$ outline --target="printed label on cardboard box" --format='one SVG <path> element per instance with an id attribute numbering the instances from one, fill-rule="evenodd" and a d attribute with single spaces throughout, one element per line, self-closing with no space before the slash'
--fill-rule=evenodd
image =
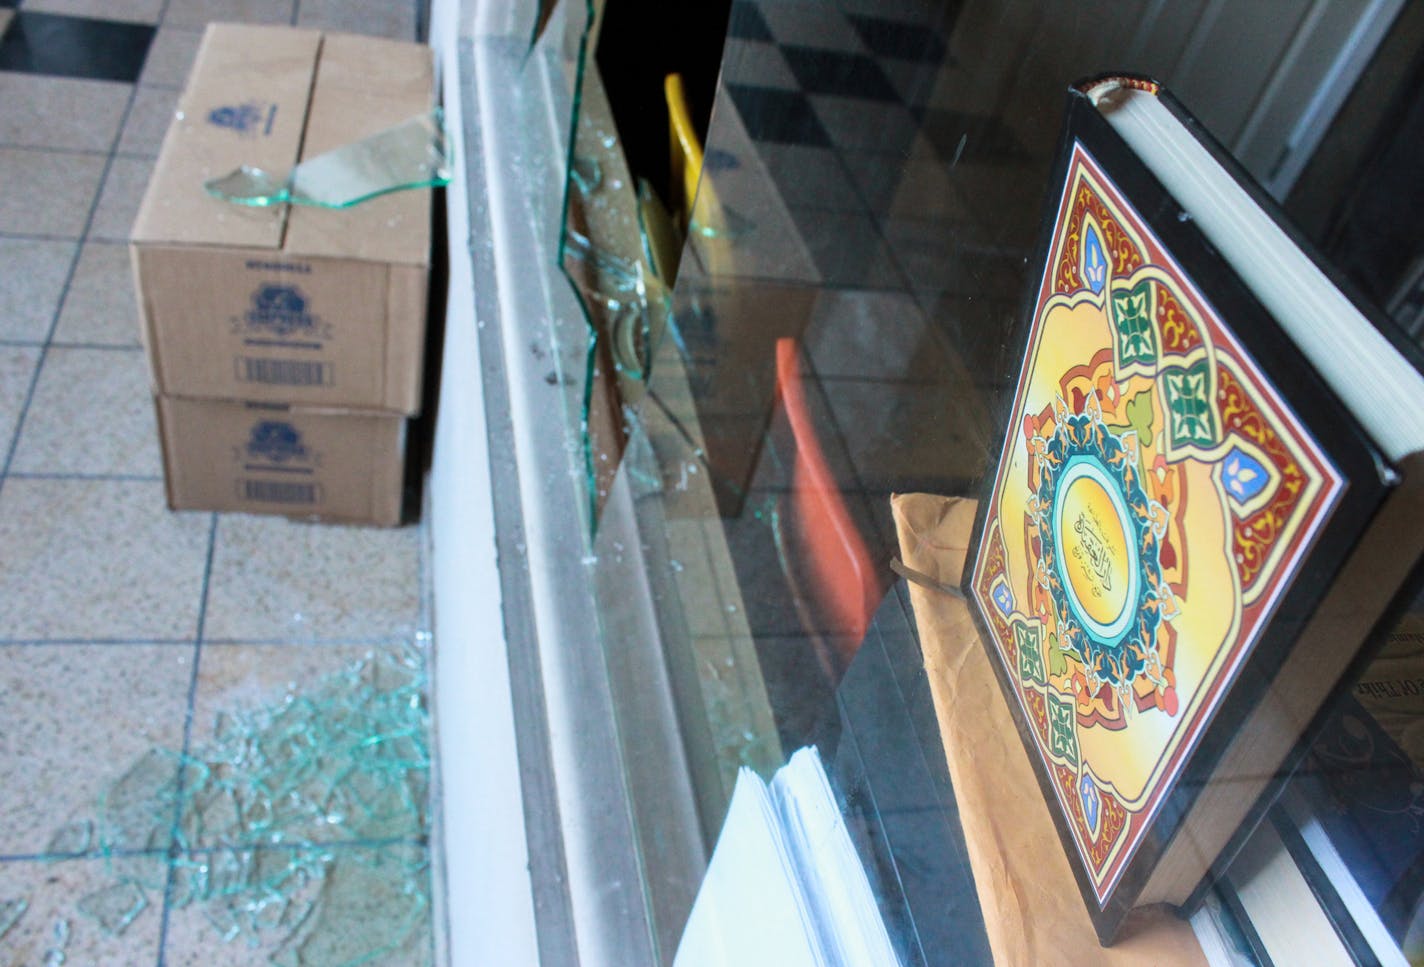
<path id="1" fill-rule="evenodd" d="M 254 423 L 245 442 L 234 448 L 235 458 L 246 470 L 304 474 L 311 474 L 320 464 L 320 455 L 305 443 L 299 430 L 291 423 L 283 420 L 261 419 Z"/>
<path id="2" fill-rule="evenodd" d="M 279 106 L 274 103 L 258 101 L 246 101 L 238 104 L 225 104 L 211 108 L 206 114 L 207 124 L 229 130 L 248 138 L 271 137 Z"/>
<path id="3" fill-rule="evenodd" d="M 300 431 L 289 421 L 277 419 L 258 419 L 252 426 L 245 442 L 233 448 L 234 460 L 242 468 L 236 479 L 236 498 L 245 502 L 316 506 L 322 502 L 324 492 L 321 483 L 313 477 L 321 463 L 321 455 L 304 440 Z M 263 474 L 259 478 L 248 474 Z M 274 480 L 271 475 L 283 475 Z"/>
<path id="4" fill-rule="evenodd" d="M 309 299 L 297 285 L 278 282 L 264 282 L 251 292 L 249 306 L 242 314 L 231 319 L 234 333 L 241 334 L 246 345 L 281 346 L 309 349 L 321 349 L 322 341 L 331 337 L 333 328 L 310 310 Z"/>

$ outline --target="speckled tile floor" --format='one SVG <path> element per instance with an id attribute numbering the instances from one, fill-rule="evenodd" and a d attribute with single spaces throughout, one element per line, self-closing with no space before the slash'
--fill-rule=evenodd
<path id="1" fill-rule="evenodd" d="M 55 836 L 76 818 L 114 809 L 115 784 L 155 750 L 177 762 L 202 754 L 233 709 L 290 708 L 289 696 L 388 657 L 418 662 L 429 639 L 423 530 L 324 527 L 269 518 L 168 511 L 124 242 L 162 133 L 208 19 L 287 23 L 412 39 L 418 34 L 419 4 L 405 0 L 0 0 L 0 392 L 0 964 L 265 964 L 276 949 L 225 941 L 209 910 L 179 897 L 202 845 L 181 834 L 186 817 L 174 802 L 174 824 L 128 852 Z M 152 862 L 159 881 L 148 886 L 141 910 L 118 930 L 93 915 L 95 891 L 112 884 L 118 862 Z M 355 858 L 367 875 L 394 846 L 419 861 L 427 849 L 424 825 L 377 839 L 323 835 L 321 848 Z M 433 958 L 428 914 L 403 941 L 371 963 L 426 964 Z M 351 932 L 368 932 L 380 909 L 365 910 Z M 287 839 L 281 848 L 299 854 L 315 840 Z M 173 765 L 179 787 L 196 781 Z"/>

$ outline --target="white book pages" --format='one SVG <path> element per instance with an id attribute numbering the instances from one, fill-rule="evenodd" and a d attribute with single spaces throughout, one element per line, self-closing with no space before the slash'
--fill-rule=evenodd
<path id="1" fill-rule="evenodd" d="M 789 851 L 798 866 L 801 881 L 823 947 L 837 964 L 889 967 L 899 964 L 869 881 L 851 839 L 816 748 L 799 749 L 773 779 L 771 794 L 780 811 Z"/>
<path id="2" fill-rule="evenodd" d="M 675 957 L 674 967 L 736 967 L 766 964 L 782 967 L 833 967 L 820 949 L 794 868 L 786 854 L 778 818 L 765 783 L 753 771 L 743 768 L 738 775 L 729 810 Z"/>
<path id="3" fill-rule="evenodd" d="M 812 747 L 799 750 L 775 776 L 770 788 L 748 768 L 740 771 L 724 825 L 676 955 L 673 967 L 900 967 L 872 889 L 837 804 L 818 753 Z"/>
<path id="4" fill-rule="evenodd" d="M 1222 254 L 1263 306 L 1272 314 L 1392 461 L 1424 448 L 1424 423 L 1398 418 L 1400 413 L 1418 412 L 1424 404 L 1424 381 L 1416 369 L 1325 275 L 1154 93 L 1115 86 L 1116 82 L 1106 82 L 1088 92 L 1104 116 L 1195 221 L 1205 236 Z"/>

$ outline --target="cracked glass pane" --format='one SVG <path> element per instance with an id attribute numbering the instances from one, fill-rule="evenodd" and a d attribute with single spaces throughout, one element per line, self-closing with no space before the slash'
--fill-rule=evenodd
<path id="1" fill-rule="evenodd" d="M 265 207 L 286 203 L 340 209 L 395 191 L 449 184 L 451 170 L 448 144 L 441 112 L 438 108 L 365 138 L 302 161 L 284 176 L 245 165 L 228 174 L 205 182 L 205 189 L 215 197 L 241 205 Z"/>
<path id="2" fill-rule="evenodd" d="M 783 761 L 780 737 L 732 559 L 711 526 L 718 520 L 717 490 L 696 405 L 707 371 L 719 361 L 708 344 L 718 321 L 695 306 L 675 315 L 673 287 L 682 288 L 681 276 L 706 277 L 684 240 L 693 208 L 631 168 L 603 79 L 590 62 L 577 78 L 576 116 L 570 130 L 559 261 L 581 308 L 588 339 L 576 421 L 593 552 L 586 556 L 605 634 L 604 659 L 616 697 L 620 735 L 636 736 L 647 727 L 627 641 L 629 588 L 647 584 L 659 624 L 659 641 L 677 716 L 687 731 L 686 766 L 708 839 L 714 836 L 740 766 L 770 775 Z M 707 247 L 738 245 L 748 228 L 736 212 L 702 206 L 692 226 Z M 637 845 L 650 873 L 649 892 L 674 897 L 680 887 L 657 834 L 640 834 Z M 658 780 L 642 767 L 646 752 L 635 739 L 625 739 L 623 753 L 630 787 L 656 786 Z M 725 359 L 738 380 L 755 369 L 755 358 Z M 653 829 L 652 809 L 639 802 L 639 819 Z M 732 398 L 739 387 L 729 384 L 720 391 Z M 688 180 L 695 195 L 698 178 L 695 169 Z"/>

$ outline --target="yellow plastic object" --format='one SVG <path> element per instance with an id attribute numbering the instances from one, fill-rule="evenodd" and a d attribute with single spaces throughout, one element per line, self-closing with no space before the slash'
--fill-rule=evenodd
<path id="1" fill-rule="evenodd" d="M 664 90 L 668 111 L 671 150 L 672 182 L 682 187 L 681 213 L 684 226 L 690 225 L 703 163 L 703 150 L 692 121 L 681 74 L 673 73 L 665 77 Z"/>
<path id="2" fill-rule="evenodd" d="M 665 76 L 664 89 L 668 107 L 671 150 L 671 185 L 681 189 L 681 203 L 670 206 L 686 238 L 695 238 L 705 269 L 714 276 L 730 270 L 732 234 L 727 211 L 723 208 L 711 179 L 703 180 L 703 149 L 692 122 L 681 76 L 675 73 Z"/>

